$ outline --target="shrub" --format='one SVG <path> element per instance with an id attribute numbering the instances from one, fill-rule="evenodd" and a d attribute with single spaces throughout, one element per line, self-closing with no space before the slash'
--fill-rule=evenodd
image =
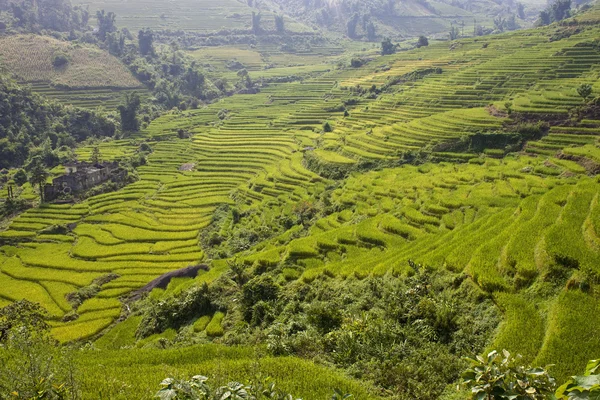
<path id="1" fill-rule="evenodd" d="M 503 350 L 503 357 L 496 351 L 490 352 L 486 358 L 479 356 L 471 361 L 472 367 L 463 373 L 462 377 L 464 385 L 471 388 L 472 399 L 538 399 L 542 400 L 553 396 L 556 385 L 554 380 L 544 368 L 535 368 L 520 366 L 517 363 L 521 357 L 511 358 L 509 351 Z"/>
<path id="2" fill-rule="evenodd" d="M 427 37 L 426 37 L 422 35 L 420 36 L 419 37 L 416 46 L 418 47 L 416 48 L 425 47 L 429 45 L 429 43 Z"/>
<path id="3" fill-rule="evenodd" d="M 278 297 L 280 289 L 271 276 L 259 276 L 252 279 L 242 287 L 242 304 L 244 308 L 244 313 L 246 321 L 250 322 L 253 318 L 254 310 L 255 305 L 260 302 L 266 302 L 276 300 Z"/>
<path id="4" fill-rule="evenodd" d="M 22 169 L 18 169 L 16 173 L 14 174 L 13 179 L 15 182 L 19 187 L 23 185 L 27 182 L 28 178 L 26 172 Z"/>
<path id="5" fill-rule="evenodd" d="M 600 397 L 600 360 L 592 360 L 587 363 L 585 374 L 582 376 L 574 376 L 558 389 L 555 396 L 560 399 L 596 399 Z"/>
<path id="6" fill-rule="evenodd" d="M 157 392 L 155 397 L 164 400 L 199 400 L 222 399 L 240 400 L 245 399 L 265 399 L 294 400 L 293 396 L 278 389 L 275 384 L 268 378 L 251 385 L 245 385 L 238 382 L 231 382 L 226 385 L 213 389 L 208 383 L 208 377 L 197 375 L 188 380 L 180 380 L 172 378 L 167 378 L 161 382 L 162 389 Z M 351 396 L 347 394 L 344 394 L 337 388 L 332 396 L 332 400 L 342 400 Z"/>
<path id="7" fill-rule="evenodd" d="M 55 53 L 52 59 L 52 63 L 55 68 L 60 68 L 65 66 L 69 64 L 69 59 L 67 55 L 63 53 Z"/>
<path id="8" fill-rule="evenodd" d="M 365 60 L 361 58 L 357 57 L 353 57 L 351 60 L 351 67 L 356 68 L 358 68 L 364 65 L 365 64 Z"/>
<path id="9" fill-rule="evenodd" d="M 323 125 L 323 130 L 325 133 L 332 132 L 333 130 L 333 128 L 329 121 L 326 121 Z"/>
<path id="10" fill-rule="evenodd" d="M 56 346 L 56 341 L 50 337 L 48 324 L 44 321 L 48 314 L 39 306 L 26 300 L 22 300 L 0 309 L 0 364 L 2 368 L 0 375 L 0 397 L 10 393 L 11 397 L 27 399 L 79 399 L 75 378 L 75 370 L 69 349 Z"/>

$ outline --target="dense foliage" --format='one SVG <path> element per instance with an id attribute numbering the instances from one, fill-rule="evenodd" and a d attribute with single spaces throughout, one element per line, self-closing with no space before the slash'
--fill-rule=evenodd
<path id="1" fill-rule="evenodd" d="M 4 24 L 5 29 L 13 29 L 17 31 L 32 32 L 38 33 L 43 30 L 67 32 L 84 29 L 87 25 L 90 17 L 89 12 L 86 8 L 78 6 L 72 7 L 69 0 L 15 0 L 0 2 L 0 23 Z"/>
<path id="2" fill-rule="evenodd" d="M 79 399 L 74 366 L 69 349 L 59 347 L 48 331 L 49 327 L 45 320 L 47 316 L 45 310 L 36 304 L 23 300 L 0 309 L 0 364 L 2 368 L 0 375 L 0 399 L 41 399 L 54 400 Z"/>
<path id="3" fill-rule="evenodd" d="M 0 168 L 22 167 L 33 152 L 41 152 L 47 166 L 54 166 L 58 164 L 60 148 L 65 147 L 72 147 L 77 143 L 91 137 L 113 137 L 117 131 L 117 124 L 105 116 L 90 110 L 67 106 L 47 100 L 25 88 L 19 86 L 9 79 L 4 77 L 0 77 Z"/>
<path id="4" fill-rule="evenodd" d="M 492 303 L 464 276 L 454 275 L 439 276 L 424 267 L 413 264 L 413 275 L 404 279 L 395 277 L 339 280 L 325 277 L 311 282 L 286 282 L 276 278 L 275 272 L 257 268 L 241 269 L 233 264 L 230 275 L 201 290 L 196 289 L 157 302 L 150 300 L 143 309 L 143 318 L 137 333 L 145 335 L 159 331 L 147 327 L 179 328 L 216 309 L 227 312 L 227 319 L 223 322 L 228 328 L 221 341 L 225 343 L 265 343 L 274 355 L 294 355 L 311 358 L 322 358 L 345 369 L 355 377 L 373 381 L 382 388 L 399 393 L 400 398 L 436 398 L 444 388 L 458 377 L 464 365 L 461 357 L 480 351 L 487 343 L 499 318 Z M 178 340 L 182 343 L 194 339 L 181 333 Z M 190 306 L 199 302 L 205 304 L 200 307 Z"/>

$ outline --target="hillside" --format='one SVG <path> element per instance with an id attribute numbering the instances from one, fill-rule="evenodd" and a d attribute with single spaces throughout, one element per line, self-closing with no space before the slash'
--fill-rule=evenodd
<path id="1" fill-rule="evenodd" d="M 140 180 L 116 192 L 95 196 L 75 204 L 45 204 L 15 217 L 0 235 L 0 307 L 23 298 L 40 303 L 48 312 L 52 335 L 62 343 L 96 339 L 97 354 L 81 355 L 83 368 L 94 370 L 98 364 L 115 366 L 106 375 L 124 384 L 124 394 L 150 394 L 152 383 L 133 383 L 146 372 L 154 380 L 165 374 L 195 374 L 202 367 L 223 381 L 232 369 L 247 377 L 253 355 L 243 348 L 233 347 L 244 359 L 235 363 L 218 356 L 206 364 L 197 364 L 184 357 L 186 347 L 160 352 L 160 348 L 195 344 L 256 345 L 271 356 L 253 356 L 308 398 L 322 398 L 318 383 L 309 388 L 304 377 L 318 375 L 322 368 L 273 355 L 301 357 L 339 368 L 364 384 L 335 375 L 335 379 L 362 399 L 375 394 L 400 398 L 458 398 L 452 387 L 465 365 L 461 357 L 504 348 L 535 365 L 557 364 L 552 371 L 559 381 L 582 371 L 588 359 L 600 358 L 600 205 L 600 150 L 599 61 L 600 8 L 596 7 L 562 23 L 540 28 L 453 41 L 431 41 L 428 46 L 376 58 L 356 68 L 342 63 L 313 71 L 301 81 L 265 84 L 257 94 L 237 94 L 196 109 L 170 111 L 129 137 L 96 144 L 102 160 L 111 160 L 135 153 L 143 142 L 152 148 L 145 164 L 136 168 Z M 166 272 L 206 263 L 195 278 L 176 278 L 135 304 L 129 295 Z M 260 62 L 255 50 L 237 54 L 246 65 Z M 76 151 L 81 160 L 91 160 L 93 146 L 82 146 Z M 226 61 L 216 51 L 202 50 L 196 56 Z M 306 371 L 296 380 L 288 378 L 294 367 Z M 581 96 L 585 84 L 590 84 L 591 94 Z M 156 366 L 169 354 L 164 371 Z"/>
<path id="2" fill-rule="evenodd" d="M 452 26 L 457 27 L 463 34 L 471 35 L 477 25 L 491 31 L 502 29 L 513 30 L 518 26 L 523 27 L 531 26 L 539 11 L 546 5 L 542 2 L 530 1 L 522 2 L 523 10 L 519 10 L 518 2 L 485 0 L 469 1 L 446 1 L 442 0 L 428 1 L 419 0 L 411 1 L 379 0 L 357 1 L 348 0 L 340 1 L 273 0 L 274 5 L 295 18 L 326 30 L 339 33 L 357 39 L 373 41 L 380 38 L 389 37 L 397 39 L 423 35 L 441 37 L 446 37 Z M 515 17 L 514 24 L 501 29 L 493 21 L 500 19 L 508 20 Z"/>
<path id="3" fill-rule="evenodd" d="M 116 57 L 94 46 L 69 43 L 46 36 L 30 35 L 13 35 L 0 37 L 0 66 L 21 83 L 31 85 L 35 91 L 51 98 L 61 100 L 76 105 L 96 107 L 100 105 L 113 106 L 118 103 L 125 92 L 135 89 L 141 89 L 142 85 Z M 58 67 L 53 64 L 54 58 L 59 55 L 66 57 L 67 61 Z"/>
<path id="4" fill-rule="evenodd" d="M 252 22 L 252 12 L 259 12 L 258 8 L 249 6 L 252 2 L 237 0 L 221 0 L 217 2 L 210 0 L 199 0 L 193 1 L 187 0 L 167 3 L 153 0 L 141 0 L 134 3 L 111 0 L 106 1 L 84 0 L 77 0 L 72 3 L 89 8 L 92 13 L 102 9 L 116 13 L 119 17 L 118 24 L 134 31 L 146 28 L 155 30 L 176 31 L 207 34 L 212 32 L 223 31 L 250 30 Z M 262 19 L 265 29 L 274 30 L 274 13 L 265 9 Z M 300 23 L 290 20 L 287 25 L 287 29 L 292 32 L 302 32 L 311 31 L 307 27 Z"/>

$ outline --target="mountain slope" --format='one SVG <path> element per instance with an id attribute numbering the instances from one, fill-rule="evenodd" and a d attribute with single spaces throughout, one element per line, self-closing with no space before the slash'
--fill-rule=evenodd
<path id="1" fill-rule="evenodd" d="M 25 296 L 40 302 L 51 312 L 54 335 L 63 342 L 93 338 L 129 312 L 122 302 L 128 294 L 168 271 L 204 262 L 211 266 L 196 278 L 173 280 L 167 288 L 153 291 L 139 309 L 145 323 L 133 319 L 122 345 L 154 346 L 178 342 L 267 343 L 278 351 L 325 359 L 357 376 L 367 375 L 384 388 L 402 389 L 403 380 L 433 384 L 438 395 L 456 376 L 464 352 L 490 346 L 522 354 L 526 362 L 559 364 L 555 372 L 561 380 L 581 369 L 587 359 L 600 357 L 597 332 L 600 247 L 599 168 L 600 115 L 597 101 L 584 101 L 576 89 L 590 83 L 594 97 L 599 91 L 598 7 L 561 25 L 453 42 L 433 42 L 427 47 L 375 59 L 360 68 L 340 67 L 304 81 L 266 86 L 256 95 L 236 95 L 200 109 L 165 114 L 132 139 L 104 143 L 105 160 L 115 151 L 135 150 L 140 139 L 151 142 L 153 152 L 138 170 L 140 181 L 114 193 L 100 195 L 74 205 L 50 205 L 21 214 L 0 237 L 6 244 L 0 251 L 0 295 L 4 304 Z M 190 307 L 188 300 L 211 289 L 210 314 L 221 313 L 213 325 L 221 340 L 193 328 L 206 310 Z M 373 356 L 371 365 L 352 351 L 366 347 L 378 349 L 391 337 L 400 361 L 391 366 Z M 374 309 L 366 296 L 376 297 L 387 278 L 392 296 L 383 300 L 391 309 Z M 471 324 L 460 324 L 454 317 L 458 299 L 472 306 Z M 96 295 L 75 306 L 65 300 L 66 294 L 97 288 Z M 450 365 L 442 383 L 426 367 Z M 55 225 L 76 226 L 66 234 L 48 235 L 46 229 Z M 490 333 L 494 310 L 502 315 L 502 322 Z M 82 160 L 92 156 L 90 146 L 78 149 Z M 385 339 L 376 346 L 366 340 L 376 333 Z M 442 282 L 426 280 L 430 274 L 441 276 Z M 424 342 L 395 339 L 417 336 Z M 357 294 L 343 291 L 354 283 Z M 189 139 L 178 138 L 181 131 L 191 134 Z"/>

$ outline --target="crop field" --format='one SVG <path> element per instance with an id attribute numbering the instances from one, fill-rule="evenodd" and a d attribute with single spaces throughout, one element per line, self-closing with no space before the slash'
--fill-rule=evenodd
<path id="1" fill-rule="evenodd" d="M 600 93 L 599 72 L 600 53 L 594 43 L 599 28 L 589 26 L 556 41 L 549 40 L 561 27 L 556 27 L 441 43 L 376 59 L 360 68 L 316 69 L 301 82 L 268 84 L 256 95 L 236 95 L 195 110 L 168 112 L 131 138 L 100 143 L 101 158 L 111 160 L 133 154 L 143 140 L 153 148 L 146 164 L 137 169 L 140 180 L 114 193 L 103 194 L 74 205 L 46 205 L 20 214 L 0 235 L 0 303 L 27 298 L 40 302 L 52 315 L 52 333 L 62 342 L 96 338 L 125 313 L 121 299 L 163 273 L 204 262 L 212 268 L 193 279 L 172 282 L 167 291 L 215 279 L 227 269 L 226 259 L 233 256 L 246 265 L 257 265 L 281 270 L 282 279 L 310 282 L 323 276 L 345 279 L 411 274 L 408 260 L 467 275 L 500 306 L 505 317 L 497 332 L 495 342 L 537 364 L 551 361 L 562 364 L 561 376 L 578 369 L 591 356 L 584 348 L 591 339 L 598 350 L 596 326 L 585 321 L 599 307 L 596 289 L 586 293 L 567 288 L 567 279 L 578 280 L 585 271 L 600 274 L 600 183 L 591 171 L 599 162 L 600 120 L 588 119 L 553 125 L 539 138 L 517 149 L 511 141 L 516 123 L 509 111 L 530 119 L 567 118 L 571 109 L 583 102 L 576 89 L 581 83 L 592 83 L 594 93 Z M 249 231 L 269 231 L 269 238 L 232 254 L 217 255 L 201 240 L 210 229 L 225 237 L 240 226 Z M 329 212 L 309 224 L 283 228 L 279 222 L 315 202 L 327 203 Z M 138 322 L 131 318 L 113 328 L 98 344 L 114 349 L 129 345 Z M 229 314 L 216 314 L 199 317 L 192 328 L 203 337 L 221 337 Z M 148 351 L 136 370 L 128 371 L 108 354 L 103 356 L 126 380 L 135 373 L 163 374 Z M 96 295 L 74 309 L 65 296 L 100 281 L 104 282 Z M 545 299 L 546 320 L 538 309 L 521 306 L 556 283 L 561 294 Z M 237 60 L 251 67 L 251 73 L 261 74 L 260 64 L 265 62 L 259 50 L 244 49 Z M 222 2 L 224 18 L 246 8 L 240 2 Z M 226 63 L 227 53 L 203 49 L 198 54 Z M 69 225 L 67 235 L 50 234 L 54 225 Z M 77 149 L 81 160 L 91 157 L 92 146 Z M 533 320 L 538 331 L 527 340 L 522 340 L 523 331 L 530 331 Z M 247 370 L 250 360 L 223 363 Z M 566 279 L 554 276 L 557 264 L 568 271 Z M 187 365 L 173 367 L 174 373 L 192 374 Z M 67 323 L 62 318 L 75 310 L 80 317 Z M 190 139 L 177 139 L 179 129 L 190 133 Z M 129 24 L 148 23 L 150 15 Z M 169 14 L 154 22 L 168 24 Z M 577 333 L 563 327 L 577 323 Z M 227 118 L 219 119 L 220 110 L 227 110 Z M 234 223 L 233 210 L 243 216 Z M 402 165 L 413 157 L 416 165 Z M 228 209 L 226 219 L 216 219 Z M 201 13 L 204 2 L 195 8 Z"/>
<path id="2" fill-rule="evenodd" d="M 77 46 L 51 38 L 31 35 L 16 35 L 0 38 L 0 62 L 22 82 L 46 82 L 55 86 L 77 89 L 88 88 L 139 88 L 141 85 L 118 59 L 94 47 Z M 71 60 L 65 68 L 57 68 L 52 65 L 52 57 L 58 53 L 64 53 Z"/>
<path id="3" fill-rule="evenodd" d="M 252 12 L 258 12 L 258 9 L 250 7 L 248 3 L 236 0 L 221 0 L 217 2 L 210 0 L 185 1 L 174 3 L 151 0 L 135 1 L 128 1 L 124 2 L 113 0 L 104 1 L 88 0 L 77 0 L 72 3 L 88 6 L 93 14 L 98 10 L 103 9 L 107 12 L 111 11 L 116 13 L 118 18 L 118 24 L 134 31 L 146 28 L 178 31 L 177 30 L 200 32 L 204 33 L 214 31 L 242 29 L 250 29 Z M 262 10 L 264 29 L 274 30 L 274 12 Z M 302 24 L 289 20 L 285 28 L 294 32 L 308 31 L 307 27 Z"/>
<path id="4" fill-rule="evenodd" d="M 85 398 L 100 395 L 107 398 L 151 398 L 158 389 L 160 383 L 166 375 L 188 379 L 192 376 L 200 374 L 208 377 L 211 383 L 222 385 L 234 380 L 239 380 L 245 383 L 255 379 L 258 371 L 274 380 L 278 387 L 303 398 L 329 398 L 336 387 L 347 393 L 353 393 L 355 397 L 367 400 L 378 399 L 371 387 L 360 382 L 352 380 L 338 372 L 332 372 L 327 368 L 308 361 L 292 357 L 266 357 L 262 348 L 240 347 L 227 347 L 215 345 L 202 345 L 184 349 L 162 350 L 155 349 L 106 351 L 94 351 L 94 357 L 90 357 L 89 351 L 79 354 L 79 365 L 87 372 L 81 387 Z M 120 338 L 121 342 L 128 336 L 124 331 Z"/>

